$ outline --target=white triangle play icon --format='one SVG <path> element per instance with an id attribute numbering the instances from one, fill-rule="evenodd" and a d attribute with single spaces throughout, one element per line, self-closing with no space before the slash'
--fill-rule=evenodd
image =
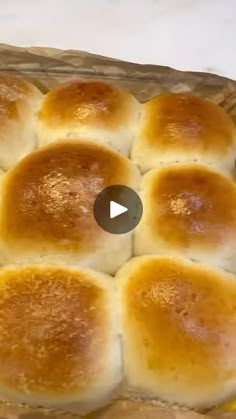
<path id="1" fill-rule="evenodd" d="M 110 218 L 114 218 L 128 211 L 128 208 L 125 207 L 121 205 L 114 201 L 110 201 Z"/>

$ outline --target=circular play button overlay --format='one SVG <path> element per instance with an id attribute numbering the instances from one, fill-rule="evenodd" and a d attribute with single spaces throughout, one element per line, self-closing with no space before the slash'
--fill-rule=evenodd
<path id="1" fill-rule="evenodd" d="M 135 191 L 128 187 L 123 185 L 114 185 L 106 188 L 97 195 L 94 205 L 94 216 L 98 225 L 108 232 L 114 234 L 124 234 L 134 229 L 141 219 L 143 210 L 142 202 L 139 196 Z"/>

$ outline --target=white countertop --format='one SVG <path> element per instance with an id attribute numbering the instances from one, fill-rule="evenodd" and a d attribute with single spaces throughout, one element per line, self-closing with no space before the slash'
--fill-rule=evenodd
<path id="1" fill-rule="evenodd" d="M 236 79 L 236 0 L 0 0 L 0 42 L 21 46 L 48 46 L 66 49 L 78 49 L 135 62 L 153 64 L 168 65 L 178 69 L 189 70 L 197 70 L 217 73 Z"/>

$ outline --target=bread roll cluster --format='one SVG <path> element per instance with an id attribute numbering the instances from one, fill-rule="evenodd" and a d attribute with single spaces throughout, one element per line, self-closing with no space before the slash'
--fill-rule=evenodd
<path id="1" fill-rule="evenodd" d="M 236 152 L 236 128 L 222 108 L 201 98 L 185 94 L 164 94 L 142 105 L 127 91 L 104 82 L 76 80 L 60 85 L 44 95 L 33 85 L 14 76 L 5 75 L 0 77 L 0 265 L 0 399 L 79 412 L 86 414 L 110 403 L 115 399 L 127 397 L 163 401 L 196 409 L 208 408 L 236 394 L 236 187 L 232 176 Z M 98 193 L 110 185 L 125 185 L 140 193 L 143 205 L 143 216 L 135 231 L 115 236 L 101 229 L 94 219 L 93 206 Z"/>

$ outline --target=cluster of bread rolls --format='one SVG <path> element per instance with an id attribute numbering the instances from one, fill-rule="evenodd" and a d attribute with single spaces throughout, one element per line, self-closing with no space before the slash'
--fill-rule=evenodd
<path id="1" fill-rule="evenodd" d="M 44 95 L 30 83 L 11 75 L 1 75 L 0 80 L 0 302 L 0 399 L 79 412 L 85 414 L 110 403 L 114 399 L 125 397 L 164 401 L 197 409 L 207 408 L 227 399 L 236 392 L 236 246 L 236 187 L 232 176 L 236 152 L 236 127 L 222 108 L 201 98 L 185 94 L 164 94 L 144 104 L 139 103 L 130 93 L 118 87 L 99 81 L 74 80 L 61 85 Z M 126 185 L 140 193 L 143 205 L 143 217 L 135 231 L 115 236 L 101 229 L 94 219 L 93 206 L 97 194 L 109 185 Z"/>

